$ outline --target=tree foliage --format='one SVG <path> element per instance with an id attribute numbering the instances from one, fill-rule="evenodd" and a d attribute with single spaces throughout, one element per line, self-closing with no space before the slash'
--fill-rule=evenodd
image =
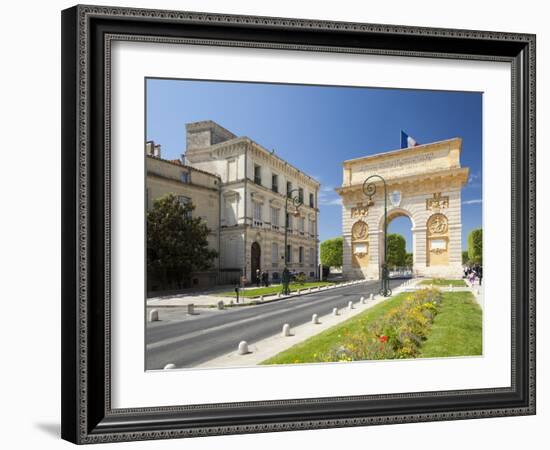
<path id="1" fill-rule="evenodd" d="M 468 236 L 468 257 L 470 263 L 478 264 L 482 264 L 482 244 L 483 246 L 482 237 L 482 228 L 471 230 Z"/>
<path id="2" fill-rule="evenodd" d="M 413 265 L 413 253 L 406 253 L 405 262 L 405 266 L 410 267 L 414 266 Z"/>
<path id="3" fill-rule="evenodd" d="M 341 267 L 343 264 L 343 237 L 336 237 L 338 238 L 328 239 L 321 243 L 320 248 L 320 260 L 322 265 L 328 267 Z"/>
<path id="4" fill-rule="evenodd" d="M 406 242 L 405 238 L 401 235 L 397 233 L 392 233 L 387 235 L 387 256 L 386 260 L 389 267 L 402 267 L 406 265 Z"/>
<path id="5" fill-rule="evenodd" d="M 469 264 L 469 258 L 468 251 L 466 250 L 464 251 L 462 251 L 462 264 L 465 265 Z"/>
<path id="6" fill-rule="evenodd" d="M 211 269 L 213 259 L 218 255 L 216 251 L 208 248 L 207 238 L 210 231 L 201 218 L 193 218 L 191 213 L 195 207 L 190 203 L 183 205 L 172 193 L 155 201 L 152 208 L 147 214 L 147 265 L 148 275 L 161 282 L 164 288 L 175 286 L 184 287 L 189 285 L 192 272 Z"/>

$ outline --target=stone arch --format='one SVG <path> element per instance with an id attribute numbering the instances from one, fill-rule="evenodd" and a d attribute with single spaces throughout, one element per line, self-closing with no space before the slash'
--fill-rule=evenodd
<path id="1" fill-rule="evenodd" d="M 381 263 L 384 259 L 383 239 L 384 227 L 384 209 L 387 205 L 388 220 L 401 216 L 407 216 L 411 222 L 414 276 L 423 277 L 458 278 L 462 273 L 462 248 L 461 189 L 468 183 L 469 169 L 460 165 L 462 141 L 459 137 L 404 149 L 398 149 L 382 153 L 372 154 L 344 161 L 342 185 L 336 189 L 342 200 L 342 227 L 344 243 L 343 275 L 347 278 L 379 279 L 381 272 Z M 357 266 L 356 247 L 361 240 L 353 236 L 352 229 L 359 219 L 368 224 L 368 267 Z M 365 182 L 370 179 L 375 188 L 365 192 Z"/>
<path id="2" fill-rule="evenodd" d="M 352 262 L 353 267 L 358 268 L 364 268 L 368 266 L 369 254 L 369 231 L 368 224 L 361 219 L 353 224 L 351 231 Z"/>
<path id="3" fill-rule="evenodd" d="M 449 263 L 449 222 L 447 216 L 442 213 L 438 212 L 429 216 L 426 223 L 426 265 L 430 267 L 446 265 Z"/>
<path id="4" fill-rule="evenodd" d="M 388 218 L 388 224 L 395 218 L 403 216 L 407 217 L 411 220 L 412 228 L 415 228 L 415 218 L 412 212 L 402 207 L 396 207 L 388 210 L 387 214 Z M 379 230 L 383 231 L 384 221 L 384 216 L 383 211 L 380 215 L 378 223 Z"/>

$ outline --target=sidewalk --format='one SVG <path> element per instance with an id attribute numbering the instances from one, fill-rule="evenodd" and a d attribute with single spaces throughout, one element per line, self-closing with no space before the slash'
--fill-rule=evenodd
<path id="1" fill-rule="evenodd" d="M 305 288 L 298 293 L 297 291 L 287 296 L 278 294 L 263 296 L 263 298 L 246 298 L 240 297 L 238 304 L 234 297 L 226 297 L 217 295 L 213 292 L 209 294 L 205 293 L 201 293 L 185 295 L 170 296 L 156 297 L 147 299 L 147 307 L 184 307 L 192 303 L 196 307 L 208 307 L 213 308 L 217 307 L 219 301 L 223 301 L 225 306 L 232 304 L 240 306 L 255 305 L 261 303 L 265 303 L 303 295 L 321 292 L 338 288 L 366 282 L 368 280 L 355 280 L 332 285 L 314 288 Z M 255 287 L 251 287 L 245 289 L 255 289 Z"/>

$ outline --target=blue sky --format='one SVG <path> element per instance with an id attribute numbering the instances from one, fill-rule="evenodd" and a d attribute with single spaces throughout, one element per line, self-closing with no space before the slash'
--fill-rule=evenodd
<path id="1" fill-rule="evenodd" d="M 400 129 L 404 130 L 421 144 L 457 137 L 463 138 L 461 165 L 470 168 L 470 181 L 462 190 L 462 248 L 467 249 L 467 235 L 470 230 L 481 226 L 482 216 L 481 190 L 482 172 L 482 93 L 462 92 L 295 85 L 177 80 L 148 79 L 146 95 L 147 122 L 146 139 L 161 144 L 163 158 L 175 159 L 185 152 L 185 123 L 212 119 L 238 136 L 247 136 L 317 179 L 321 182 L 319 231 L 321 240 L 341 235 L 341 206 L 334 188 L 342 183 L 342 161 L 349 159 L 400 148 Z M 411 225 L 408 218 L 396 218 L 389 224 L 389 231 L 404 234 L 411 252 Z"/>

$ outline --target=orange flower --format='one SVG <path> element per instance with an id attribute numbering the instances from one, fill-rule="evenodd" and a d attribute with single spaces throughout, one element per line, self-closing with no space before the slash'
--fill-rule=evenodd
<path id="1" fill-rule="evenodd" d="M 379 341 L 383 343 L 387 342 L 388 340 L 388 336 L 384 335 L 380 335 L 382 336 L 379 336 Z"/>

